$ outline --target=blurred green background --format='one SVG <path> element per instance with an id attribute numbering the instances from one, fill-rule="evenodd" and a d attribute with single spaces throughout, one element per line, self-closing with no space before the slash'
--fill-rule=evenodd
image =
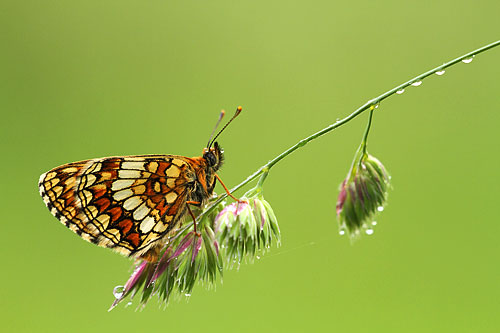
<path id="1" fill-rule="evenodd" d="M 1 62 L 0 84 L 1 142 L 2 273 L 0 279 L 0 318 L 3 332 L 111 331 L 116 332 L 232 332 L 499 332 L 500 292 L 498 193 L 500 185 L 498 148 L 500 48 L 481 54 L 470 64 L 458 65 L 382 103 L 375 116 L 368 149 L 391 171 L 394 188 L 374 233 L 351 245 L 347 238 L 339 236 L 334 211 L 338 185 L 344 179 L 364 129 L 366 114 L 293 154 L 276 166 L 266 182 L 266 197 L 272 204 L 281 224 L 283 244 L 252 265 L 242 265 L 239 271 L 227 271 L 216 291 L 197 286 L 189 300 L 174 301 L 163 311 L 153 298 L 143 312 L 121 306 L 108 313 L 113 287 L 126 281 L 132 261 L 81 240 L 51 216 L 37 192 L 38 175 L 62 163 L 103 156 L 154 153 L 199 156 L 221 108 L 232 112 L 237 105 L 244 106 L 244 113 L 219 140 L 227 155 L 221 175 L 228 187 L 237 184 L 261 165 L 302 138 L 342 118 L 369 99 L 422 72 L 499 38 L 499 1 L 140 1 L 2 1 L 0 14 Z"/>

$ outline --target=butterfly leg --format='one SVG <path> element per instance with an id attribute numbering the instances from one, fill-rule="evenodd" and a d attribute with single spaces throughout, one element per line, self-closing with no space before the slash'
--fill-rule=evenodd
<path id="1" fill-rule="evenodd" d="M 215 176 L 219 182 L 223 187 L 228 195 L 229 196 L 236 201 L 240 203 L 246 203 L 246 201 L 242 200 L 240 200 L 232 195 L 229 191 L 228 189 L 222 181 L 220 177 L 216 174 L 215 175 Z"/>
<path id="2" fill-rule="evenodd" d="M 197 231 L 196 227 L 197 223 L 196 222 L 196 218 L 191 209 L 189 205 L 199 205 L 200 203 L 201 202 L 193 201 L 187 201 L 186 204 L 187 202 L 186 208 L 187 206 L 188 211 L 191 216 L 193 220 L 194 233 L 195 232 L 199 237 L 200 235 Z"/>

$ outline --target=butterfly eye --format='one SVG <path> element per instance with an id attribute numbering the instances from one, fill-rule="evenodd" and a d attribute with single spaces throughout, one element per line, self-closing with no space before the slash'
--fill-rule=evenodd
<path id="1" fill-rule="evenodd" d="M 217 159 L 214 153 L 210 151 L 204 154 L 204 158 L 207 160 L 209 165 L 211 166 L 215 166 L 217 163 Z"/>

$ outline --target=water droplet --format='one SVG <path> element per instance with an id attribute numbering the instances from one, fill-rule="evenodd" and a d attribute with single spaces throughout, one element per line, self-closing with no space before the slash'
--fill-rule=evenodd
<path id="1" fill-rule="evenodd" d="M 125 306 L 126 307 L 130 307 L 128 306 L 132 305 L 132 303 L 130 300 Z"/>
<path id="2" fill-rule="evenodd" d="M 378 208 L 377 206 L 377 211 L 381 212 L 385 209 L 384 208 L 383 206 L 379 206 Z"/>
<path id="3" fill-rule="evenodd" d="M 372 221 L 372 223 L 370 223 L 374 226 L 377 225 L 377 221 Z"/>
<path id="4" fill-rule="evenodd" d="M 400 89 L 395 93 L 398 94 L 403 94 L 405 90 L 406 89 Z"/>
<path id="5" fill-rule="evenodd" d="M 262 258 L 260 256 L 256 256 L 257 260 L 258 259 Z"/>
<path id="6" fill-rule="evenodd" d="M 345 235 L 345 230 L 340 230 L 339 233 L 339 235 L 342 235 L 340 236 Z"/>
<path id="7" fill-rule="evenodd" d="M 123 295 L 124 291 L 124 286 L 116 286 L 113 290 L 113 294 L 116 299 L 120 299 Z"/>
<path id="8" fill-rule="evenodd" d="M 192 295 L 190 293 L 186 293 L 185 295 L 186 297 L 190 297 Z"/>
<path id="9" fill-rule="evenodd" d="M 467 64 L 471 63 L 474 57 L 474 56 L 471 57 L 462 59 L 462 62 L 466 64 Z"/>
<path id="10" fill-rule="evenodd" d="M 374 230 L 372 229 L 366 229 L 365 233 L 368 235 L 372 235 L 374 232 Z"/>
<path id="11" fill-rule="evenodd" d="M 436 71 L 435 74 L 439 76 L 443 75 L 445 72 L 445 70 L 440 70 L 442 71 Z"/>
<path id="12" fill-rule="evenodd" d="M 411 85 L 416 87 L 421 85 L 422 83 L 422 81 L 416 81 L 411 84 Z"/>

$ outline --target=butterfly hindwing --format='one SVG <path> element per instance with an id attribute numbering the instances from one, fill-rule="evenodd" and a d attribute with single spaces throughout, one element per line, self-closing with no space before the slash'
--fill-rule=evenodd
<path id="1" fill-rule="evenodd" d="M 67 164 L 56 168 L 42 175 L 39 184 L 40 192 L 50 212 L 69 228 L 86 240 L 114 250 L 125 255 L 140 256 L 154 246 L 156 242 L 164 237 L 174 229 L 185 213 L 186 205 L 192 184 L 196 177 L 194 170 L 190 166 L 190 159 L 181 156 L 169 155 L 145 155 L 141 156 L 115 157 L 89 160 Z"/>

